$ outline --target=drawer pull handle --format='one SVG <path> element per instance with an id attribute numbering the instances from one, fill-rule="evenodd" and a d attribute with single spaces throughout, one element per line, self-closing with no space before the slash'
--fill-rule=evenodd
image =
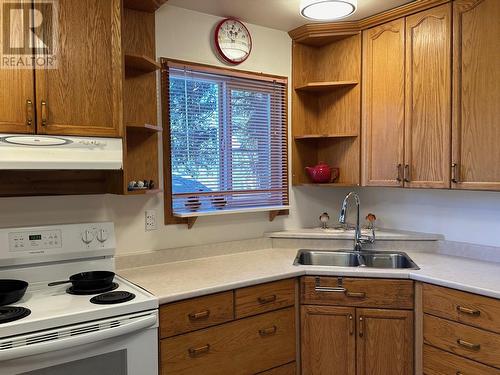
<path id="1" fill-rule="evenodd" d="M 260 304 L 264 304 L 271 303 L 276 301 L 277 297 L 276 295 L 270 295 L 272 296 L 258 297 L 258 301 Z"/>
<path id="2" fill-rule="evenodd" d="M 456 374 L 457 375 L 464 375 L 461 371 L 457 371 Z"/>
<path id="3" fill-rule="evenodd" d="M 272 327 L 261 329 L 259 330 L 259 334 L 262 338 L 263 337 L 274 335 L 277 331 L 277 327 L 276 326 L 272 326 Z"/>
<path id="4" fill-rule="evenodd" d="M 364 292 L 350 292 L 346 291 L 346 295 L 349 297 L 358 298 L 364 298 L 366 297 L 366 293 Z"/>
<path id="5" fill-rule="evenodd" d="M 480 350 L 480 344 L 474 344 L 461 339 L 458 339 L 457 342 L 459 345 L 468 349 L 475 350 Z"/>
<path id="6" fill-rule="evenodd" d="M 196 357 L 200 355 L 208 353 L 210 350 L 210 344 L 205 344 L 207 345 L 197 348 L 189 348 L 188 350 L 190 358 L 191 357 Z"/>
<path id="7" fill-rule="evenodd" d="M 210 310 L 205 310 L 200 312 L 194 313 L 190 313 L 188 316 L 190 320 L 194 321 L 208 318 L 210 314 Z"/>
<path id="8" fill-rule="evenodd" d="M 480 310 L 467 308 L 468 307 L 463 307 L 459 305 L 458 304 L 457 309 L 459 312 L 474 316 L 480 316 Z"/>

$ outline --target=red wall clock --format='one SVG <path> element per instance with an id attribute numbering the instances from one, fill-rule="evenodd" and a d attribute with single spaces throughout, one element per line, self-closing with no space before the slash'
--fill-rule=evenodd
<path id="1" fill-rule="evenodd" d="M 214 36 L 215 38 L 215 45 L 218 52 L 222 59 L 231 64 L 239 64 L 245 61 L 248 57 L 252 49 L 252 41 L 250 33 L 243 23 L 236 19 L 228 18 L 221 21 L 216 27 Z"/>

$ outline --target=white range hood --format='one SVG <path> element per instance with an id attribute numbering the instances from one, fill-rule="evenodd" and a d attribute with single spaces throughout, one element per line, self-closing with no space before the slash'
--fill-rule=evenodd
<path id="1" fill-rule="evenodd" d="M 0 170 L 119 170 L 123 168 L 123 157 L 122 138 L 103 138 L 60 136 L 5 134 L 0 134 Z"/>

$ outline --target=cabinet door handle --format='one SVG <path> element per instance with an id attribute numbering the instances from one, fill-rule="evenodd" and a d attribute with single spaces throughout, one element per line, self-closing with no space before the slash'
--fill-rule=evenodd
<path id="1" fill-rule="evenodd" d="M 190 320 L 194 321 L 208 318 L 210 314 L 210 310 L 206 310 L 194 313 L 190 313 L 188 316 Z"/>
<path id="2" fill-rule="evenodd" d="M 457 308 L 457 310 L 458 312 L 474 316 L 480 316 L 480 310 L 474 309 L 469 308 L 458 305 Z"/>
<path id="3" fill-rule="evenodd" d="M 28 127 L 32 126 L 33 118 L 33 103 L 32 101 L 28 99 L 26 102 L 26 124 Z"/>
<path id="4" fill-rule="evenodd" d="M 459 176 L 458 165 L 457 163 L 454 163 L 451 165 L 452 169 L 452 182 L 456 184 L 460 182 Z"/>
<path id="5" fill-rule="evenodd" d="M 410 168 L 409 164 L 405 164 L 404 171 L 404 182 L 408 182 L 409 183 L 411 181 L 410 176 Z"/>
<path id="6" fill-rule="evenodd" d="M 347 291 L 346 293 L 347 297 L 360 298 L 364 298 L 366 297 L 366 293 L 364 292 L 351 292 Z"/>
<path id="7" fill-rule="evenodd" d="M 210 350 L 210 344 L 205 344 L 207 345 L 197 348 L 189 348 L 188 351 L 190 357 L 196 357 L 200 355 L 208 353 Z"/>
<path id="8" fill-rule="evenodd" d="M 364 335 L 364 319 L 361 315 L 361 317 L 359 317 L 359 337 L 363 337 Z"/>
<path id="9" fill-rule="evenodd" d="M 350 313 L 348 317 L 349 323 L 348 321 L 349 327 L 349 334 L 352 335 L 354 334 L 354 321 L 352 313 L 351 315 Z"/>
<path id="10" fill-rule="evenodd" d="M 397 167 L 397 176 L 396 181 L 401 182 L 402 182 L 403 178 L 402 180 L 402 164 L 398 164 Z"/>
<path id="11" fill-rule="evenodd" d="M 276 301 L 277 297 L 276 295 L 269 295 L 271 296 L 258 297 L 258 301 L 260 304 L 264 304 L 271 303 Z"/>
<path id="12" fill-rule="evenodd" d="M 467 341 L 460 339 L 458 339 L 457 342 L 459 345 L 468 349 L 475 350 L 480 350 L 480 344 L 477 344 L 471 343 Z"/>
<path id="13" fill-rule="evenodd" d="M 43 100 L 41 102 L 41 116 L 42 126 L 46 126 L 47 124 L 48 119 L 47 112 L 47 102 Z"/>
<path id="14" fill-rule="evenodd" d="M 277 328 L 274 324 L 274 326 L 268 328 L 260 329 L 259 331 L 259 335 L 262 337 L 270 336 L 275 334 L 277 332 Z"/>

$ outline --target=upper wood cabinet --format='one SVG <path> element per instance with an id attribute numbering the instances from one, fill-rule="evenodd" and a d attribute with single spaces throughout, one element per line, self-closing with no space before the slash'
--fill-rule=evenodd
<path id="1" fill-rule="evenodd" d="M 451 4 L 444 5 L 406 17 L 406 68 L 405 155 L 405 186 L 413 188 L 450 188 L 451 119 Z"/>
<path id="2" fill-rule="evenodd" d="M 394 375 L 405 375 L 413 373 L 413 311 L 406 311 L 375 309 L 357 309 L 357 332 L 358 336 L 357 347 L 357 375 L 369 375 L 373 374 Z"/>
<path id="3" fill-rule="evenodd" d="M 500 149 L 498 145 L 500 138 L 500 91 L 499 87 L 500 75 L 500 0 L 456 0 L 453 4 L 453 57 L 454 61 L 453 66 L 453 119 L 452 188 L 459 189 L 477 189 L 500 190 Z"/>
<path id="4" fill-rule="evenodd" d="M 363 139 L 362 154 L 362 183 L 366 186 L 403 186 L 402 169 L 404 162 L 404 126 L 405 54 L 405 22 L 403 18 L 362 32 L 363 34 L 363 79 L 362 102 L 362 135 Z"/>
<path id="5" fill-rule="evenodd" d="M 109 136 L 120 136 L 122 129 L 122 99 L 123 61 L 121 45 L 121 0 L 89 0 L 69 1 L 58 1 L 58 13 L 57 52 L 58 64 L 57 69 L 36 70 L 37 126 L 38 133 L 49 134 Z"/>
<path id="6" fill-rule="evenodd" d="M 33 71 L 28 69 L 0 69 L 0 133 L 34 133 L 35 129 L 34 97 L 33 88 L 34 82 Z"/>

